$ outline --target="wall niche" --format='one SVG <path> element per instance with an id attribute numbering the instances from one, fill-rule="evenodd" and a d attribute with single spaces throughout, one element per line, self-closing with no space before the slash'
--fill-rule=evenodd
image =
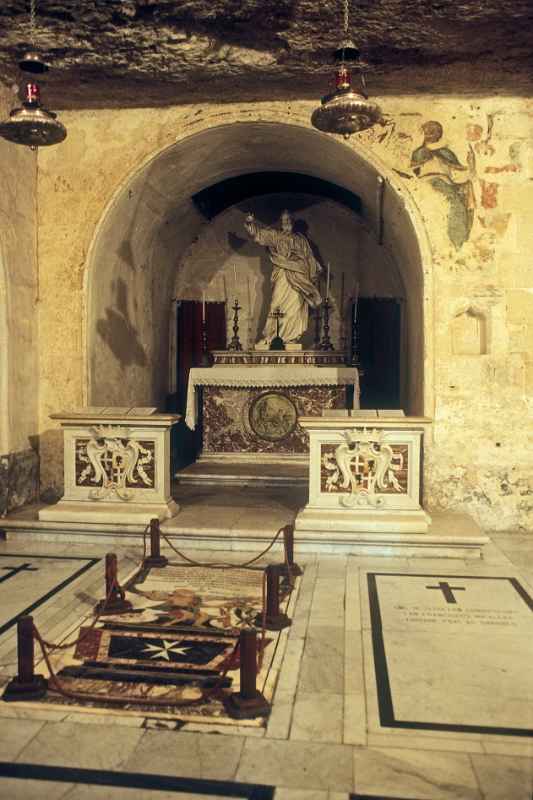
<path id="1" fill-rule="evenodd" d="M 451 323 L 452 354 L 464 356 L 485 355 L 488 351 L 488 326 L 486 314 L 481 310 L 474 307 L 470 306 L 457 313 Z"/>

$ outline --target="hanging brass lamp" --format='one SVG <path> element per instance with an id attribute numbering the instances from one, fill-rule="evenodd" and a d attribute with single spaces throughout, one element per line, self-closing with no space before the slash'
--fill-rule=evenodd
<path id="1" fill-rule="evenodd" d="M 0 136 L 14 143 L 28 146 L 33 150 L 41 146 L 47 146 L 59 143 L 65 139 L 67 134 L 66 129 L 56 117 L 56 113 L 49 111 L 41 106 L 39 88 L 36 83 L 27 83 L 25 88 L 26 94 L 22 107 L 14 109 L 10 114 L 9 119 L 0 124 Z"/>
<path id="2" fill-rule="evenodd" d="M 29 146 L 33 150 L 41 146 L 47 146 L 59 143 L 66 138 L 67 132 L 63 124 L 57 119 L 57 115 L 42 106 L 40 100 L 40 89 L 37 83 L 33 80 L 25 84 L 24 96 L 22 107 L 12 110 L 8 119 L 0 124 L 0 136 L 13 143 Z M 35 8 L 35 0 L 31 0 L 30 21 L 30 36 L 33 49 L 25 53 L 19 64 L 21 71 L 34 75 L 41 74 L 47 71 L 48 67 L 34 48 Z"/>
<path id="3" fill-rule="evenodd" d="M 367 96 L 363 72 L 360 70 L 361 84 L 361 92 L 357 92 L 352 88 L 349 64 L 359 62 L 359 50 L 348 35 L 349 15 L 348 0 L 344 0 L 344 36 L 334 53 L 335 69 L 335 91 L 321 98 L 321 105 L 312 113 L 311 122 L 314 127 L 324 132 L 340 134 L 347 138 L 352 134 L 365 130 L 382 121 L 381 111 L 378 105 L 370 100 Z"/>

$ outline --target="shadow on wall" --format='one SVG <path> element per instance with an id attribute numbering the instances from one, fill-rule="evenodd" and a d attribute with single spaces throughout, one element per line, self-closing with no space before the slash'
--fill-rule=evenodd
<path id="1" fill-rule="evenodd" d="M 40 500 L 46 503 L 52 504 L 58 501 L 62 496 L 64 491 L 63 478 L 63 460 L 64 456 L 63 431 L 60 429 L 49 429 L 39 434 L 39 451 L 45 454 L 45 458 L 44 463 L 47 467 L 45 476 L 41 470 L 41 483 Z M 50 476 L 52 469 L 54 474 L 60 476 L 57 480 L 50 481 Z"/>
<path id="2" fill-rule="evenodd" d="M 248 334 L 251 338 L 250 346 L 262 337 L 262 332 L 266 324 L 268 311 L 270 307 L 272 292 L 272 265 L 266 248 L 240 236 L 233 232 L 228 232 L 228 244 L 233 251 L 245 257 L 253 257 L 259 255 L 259 268 L 260 282 L 255 291 L 255 303 L 253 308 L 249 309 L 252 319 L 257 320 L 254 331 L 249 330 Z M 268 225 L 269 221 L 258 219 L 264 225 Z M 247 281 L 251 280 L 248 276 Z"/>
<path id="3" fill-rule="evenodd" d="M 116 295 L 116 306 L 112 308 L 106 307 L 106 318 L 98 320 L 96 327 L 98 334 L 111 350 L 114 356 L 118 359 L 122 366 L 130 366 L 134 364 L 144 367 L 147 363 L 147 357 L 143 347 L 139 340 L 138 333 L 129 318 L 127 295 L 128 291 L 127 286 L 123 279 L 119 278 L 112 284 Z"/>
<path id="4" fill-rule="evenodd" d="M 34 449 L 30 448 L 26 450 L 10 453 L 0 457 L 0 517 L 4 516 L 9 512 L 30 504 L 37 502 L 39 494 L 39 455 Z"/>

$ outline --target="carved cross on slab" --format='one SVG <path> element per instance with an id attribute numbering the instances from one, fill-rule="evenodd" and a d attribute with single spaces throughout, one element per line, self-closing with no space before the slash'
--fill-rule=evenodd
<path id="1" fill-rule="evenodd" d="M 456 587 L 450 586 L 448 582 L 444 581 L 439 581 L 438 586 L 426 586 L 425 589 L 433 589 L 442 590 L 446 603 L 453 604 L 458 603 L 454 596 L 453 591 L 464 591 L 466 587 Z"/>
<path id="2" fill-rule="evenodd" d="M 0 583 L 5 581 L 18 574 L 25 571 L 38 571 L 38 568 L 32 566 L 28 563 L 23 563 L 22 565 L 15 567 L 1 567 L 0 569 L 9 571 L 9 574 L 0 577 Z"/>

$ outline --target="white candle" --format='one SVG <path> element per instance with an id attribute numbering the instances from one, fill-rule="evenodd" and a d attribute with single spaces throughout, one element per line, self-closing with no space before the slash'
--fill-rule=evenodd
<path id="1" fill-rule="evenodd" d="M 353 308 L 353 324 L 355 325 L 357 317 L 358 296 L 359 294 L 359 284 L 356 282 L 354 289 Z"/>
<path id="2" fill-rule="evenodd" d="M 235 298 L 237 295 L 237 273 L 235 261 L 233 265 L 234 267 L 234 272 L 235 290 Z"/>
<path id="3" fill-rule="evenodd" d="M 327 273 L 326 294 L 326 300 L 329 299 L 330 281 L 330 264 L 328 261 L 327 266 Z"/>
<path id="4" fill-rule="evenodd" d="M 205 291 L 203 291 L 202 294 L 202 322 L 205 323 L 206 307 L 205 295 Z"/>

